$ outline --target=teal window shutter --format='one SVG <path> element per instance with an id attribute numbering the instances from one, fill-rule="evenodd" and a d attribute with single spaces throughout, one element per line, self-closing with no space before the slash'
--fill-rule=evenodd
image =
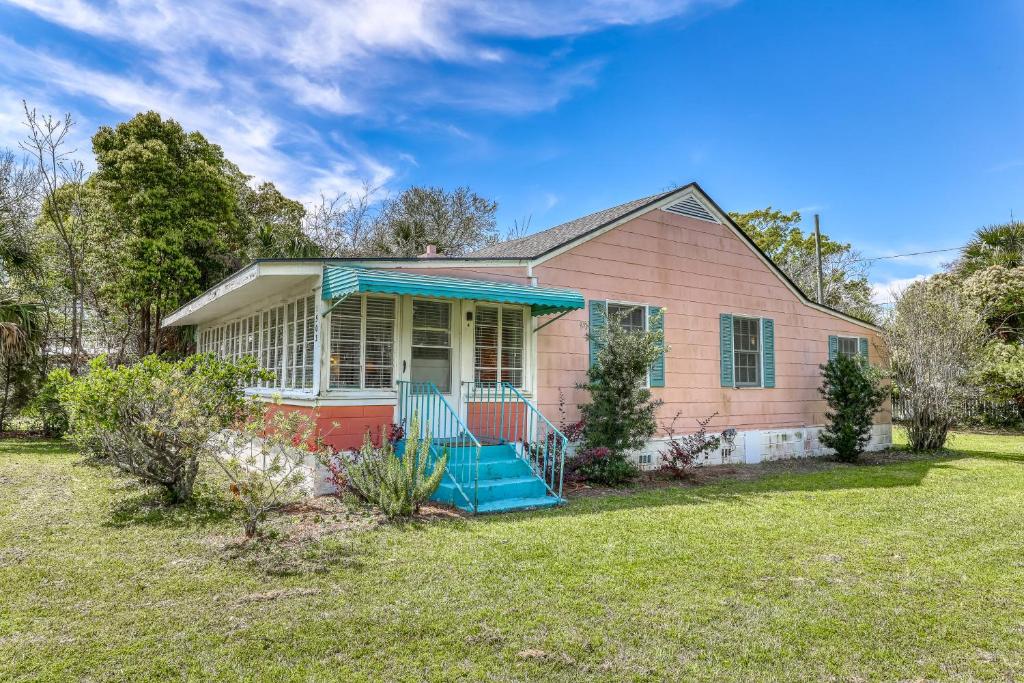
<path id="1" fill-rule="evenodd" d="M 834 359 L 838 356 L 838 336 L 834 335 L 830 335 L 828 338 L 828 360 L 830 361 Z"/>
<path id="2" fill-rule="evenodd" d="M 865 337 L 860 337 L 858 341 L 859 341 L 859 355 L 863 358 L 865 362 L 869 362 L 869 348 L 868 339 Z"/>
<path id="3" fill-rule="evenodd" d="M 589 364 L 591 368 L 596 364 L 598 354 L 600 350 L 600 340 L 604 332 L 606 326 L 607 312 L 607 302 L 600 300 L 589 300 Z"/>
<path id="4" fill-rule="evenodd" d="M 663 334 L 662 351 L 658 359 L 653 362 L 649 371 L 650 387 L 665 387 L 665 370 L 664 309 L 656 306 L 649 306 L 648 311 L 649 331 L 661 331 Z"/>
<path id="5" fill-rule="evenodd" d="M 774 337 L 774 323 L 772 319 L 762 318 L 763 365 L 763 387 L 770 388 L 775 387 L 775 360 Z"/>
<path id="6" fill-rule="evenodd" d="M 734 375 L 733 334 L 733 316 L 730 314 L 720 314 L 720 343 L 721 365 L 721 387 L 735 387 Z"/>

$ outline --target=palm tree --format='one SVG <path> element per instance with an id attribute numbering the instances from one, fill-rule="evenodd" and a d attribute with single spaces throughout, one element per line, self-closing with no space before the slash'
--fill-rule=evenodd
<path id="1" fill-rule="evenodd" d="M 999 265 L 1009 268 L 1015 268 L 1024 265 L 1024 223 L 1012 219 L 1009 223 L 984 227 L 977 230 L 974 236 L 964 248 L 962 255 L 956 264 L 956 269 L 965 276 L 995 265 Z"/>
<path id="2" fill-rule="evenodd" d="M 11 413 L 12 401 L 17 394 L 18 382 L 15 378 L 25 371 L 27 361 L 38 352 L 42 343 L 42 329 L 40 322 L 41 306 L 20 302 L 7 295 L 0 295 L 0 381 L 2 388 L 0 395 L 0 433 L 5 429 L 7 419 Z"/>

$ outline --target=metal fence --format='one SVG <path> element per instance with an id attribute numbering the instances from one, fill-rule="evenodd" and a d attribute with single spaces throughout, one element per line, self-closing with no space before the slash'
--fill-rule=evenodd
<path id="1" fill-rule="evenodd" d="M 1024 428 L 1024 406 L 1013 401 L 1005 402 L 999 402 L 987 400 L 979 396 L 968 396 L 959 400 L 956 405 L 957 422 L 963 426 L 982 426 L 1012 428 Z M 895 422 L 905 421 L 908 417 L 906 402 L 898 397 L 892 401 L 893 409 L 892 415 Z"/>

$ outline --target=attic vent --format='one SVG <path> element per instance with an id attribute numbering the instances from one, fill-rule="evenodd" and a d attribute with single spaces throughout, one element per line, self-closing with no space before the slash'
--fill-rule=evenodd
<path id="1" fill-rule="evenodd" d="M 710 222 L 719 223 L 719 222 L 703 203 L 695 197 L 691 195 L 675 203 L 662 207 L 662 210 L 672 213 L 693 218 Z"/>

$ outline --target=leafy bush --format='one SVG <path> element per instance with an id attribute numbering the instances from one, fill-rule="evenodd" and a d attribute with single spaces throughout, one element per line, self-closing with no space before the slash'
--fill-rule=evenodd
<path id="1" fill-rule="evenodd" d="M 878 374 L 862 358 L 840 355 L 822 366 L 823 385 L 818 389 L 827 402 L 826 418 L 827 424 L 819 438 L 822 444 L 834 450 L 837 458 L 845 462 L 854 462 L 866 447 L 870 439 L 874 416 L 881 407 L 887 395 L 887 389 L 883 387 Z"/>
<path id="2" fill-rule="evenodd" d="M 595 447 L 582 450 L 566 461 L 566 476 L 573 481 L 583 481 L 593 484 L 607 486 L 621 486 L 635 479 L 639 473 L 637 467 L 620 453 L 616 453 L 605 447 Z"/>
<path id="3" fill-rule="evenodd" d="M 699 431 L 693 434 L 679 437 L 674 436 L 676 420 L 680 417 L 678 413 L 664 430 L 667 439 L 665 448 L 660 451 L 663 467 L 669 471 L 675 477 L 680 479 L 692 476 L 693 469 L 700 459 L 707 460 L 707 455 L 721 444 L 721 436 L 707 436 L 707 427 L 717 414 L 717 412 L 706 418 L 698 419 Z"/>
<path id="4" fill-rule="evenodd" d="M 61 392 L 73 382 L 73 377 L 66 368 L 58 368 L 50 371 L 30 406 L 31 413 L 38 417 L 41 421 L 44 435 L 53 438 L 63 438 L 67 432 L 69 427 L 69 416 L 60 399 Z"/>
<path id="5" fill-rule="evenodd" d="M 949 431 L 958 422 L 962 400 L 973 392 L 972 380 L 981 358 L 988 331 L 981 314 L 973 307 L 949 276 L 938 275 L 910 286 L 899 296 L 884 328 L 885 339 L 890 357 L 891 376 L 897 390 L 909 441 L 913 450 L 928 450 L 943 447 Z"/>
<path id="6" fill-rule="evenodd" d="M 230 489 L 245 513 L 244 531 L 247 538 L 255 537 L 270 511 L 301 497 L 306 459 L 316 453 L 317 422 L 312 416 L 296 411 L 274 411 L 265 421 L 260 415 L 250 420 L 237 436 L 226 440 L 224 451 L 213 459 L 230 481 Z"/>
<path id="7" fill-rule="evenodd" d="M 646 332 L 625 330 L 617 319 L 610 317 L 604 331 L 589 331 L 587 337 L 601 346 L 595 362 L 588 370 L 587 383 L 581 387 L 590 391 L 591 403 L 581 406 L 583 421 L 583 441 L 588 448 L 606 447 L 614 453 L 622 453 L 643 447 L 657 431 L 656 412 L 662 402 L 653 399 L 646 380 L 649 367 L 662 354 L 663 336 L 662 331 Z"/>
<path id="8" fill-rule="evenodd" d="M 95 358 L 86 374 L 76 379 L 59 393 L 69 416 L 71 438 L 87 453 L 145 481 L 165 488 L 172 502 L 182 502 L 190 497 L 201 459 L 211 453 L 211 439 L 225 429 L 241 427 L 258 415 L 262 417 L 263 404 L 243 393 L 243 387 L 270 376 L 259 370 L 251 357 L 233 364 L 207 355 L 199 355 L 177 362 L 164 361 L 149 355 L 133 366 L 108 367 L 105 357 Z"/>
<path id="9" fill-rule="evenodd" d="M 423 429 L 424 436 L 420 438 L 419 415 L 414 413 L 411 420 L 402 456 L 397 455 L 393 443 L 387 442 L 378 447 L 373 444 L 370 434 L 366 434 L 363 445 L 357 455 L 351 460 L 342 457 L 340 461 L 344 470 L 348 486 L 366 501 L 378 507 L 388 518 L 407 517 L 418 512 L 420 507 L 439 488 L 448 460 L 448 452 L 446 448 L 434 462 L 431 474 L 427 475 L 426 470 L 430 460 L 431 432 L 429 424 Z"/>

